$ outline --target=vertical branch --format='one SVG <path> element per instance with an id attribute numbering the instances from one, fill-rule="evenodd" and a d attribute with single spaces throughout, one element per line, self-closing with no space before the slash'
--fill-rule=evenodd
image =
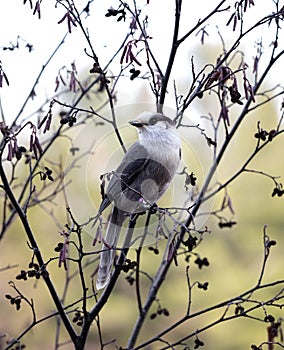
<path id="1" fill-rule="evenodd" d="M 76 343 L 77 345 L 76 349 L 80 350 L 79 349 L 83 350 L 88 334 L 91 325 L 94 319 L 98 317 L 99 313 L 107 302 L 114 288 L 119 276 L 121 272 L 121 267 L 124 263 L 130 246 L 134 228 L 135 228 L 137 216 L 135 215 L 130 217 L 129 222 L 128 228 L 122 249 L 116 264 L 112 275 L 108 284 L 103 291 L 99 299 L 94 307 L 90 310 L 85 319 L 84 325 L 83 325 L 81 333 L 78 338 Z"/>
<path id="2" fill-rule="evenodd" d="M 116 121 L 116 117 L 115 115 L 113 97 L 108 85 L 108 82 L 106 77 L 106 73 L 100 68 L 99 68 L 100 72 L 99 74 L 103 77 L 101 78 L 104 82 L 104 87 L 106 91 L 108 98 L 109 103 L 112 117 L 112 122 L 115 133 L 124 152 L 125 154 L 126 150 L 126 149 L 123 141 L 118 129 Z M 99 66 L 100 67 L 99 59 L 95 52 L 89 35 L 82 24 L 81 17 L 77 9 L 73 3 L 76 14 L 76 19 L 83 34 L 87 42 L 92 54 L 90 54 L 98 68 Z"/>
<path id="3" fill-rule="evenodd" d="M 145 240 L 148 233 L 148 227 L 150 222 L 151 214 L 151 209 L 150 209 L 147 214 L 147 216 L 145 224 L 144 232 L 140 242 L 139 247 L 136 251 L 136 260 L 137 264 L 136 268 L 136 272 L 135 277 L 136 275 L 135 285 L 137 300 L 138 307 L 139 313 L 142 313 L 143 312 L 142 307 L 142 303 L 140 289 L 140 270 L 141 254 L 142 248 L 144 245 Z"/>
<path id="4" fill-rule="evenodd" d="M 77 336 L 75 331 L 67 315 L 64 310 L 56 290 L 50 278 L 47 270 L 40 250 L 38 246 L 33 233 L 26 216 L 15 197 L 10 187 L 3 167 L 0 161 L 0 175 L 4 188 L 11 203 L 14 207 L 21 221 L 30 244 L 33 250 L 39 264 L 41 270 L 41 274 L 46 284 L 50 294 L 54 302 L 67 331 L 71 339 L 75 343 Z M 2 159 L 2 153 L 1 156 Z"/>
<path id="5" fill-rule="evenodd" d="M 168 85 L 169 80 L 173 66 L 178 47 L 179 46 L 178 37 L 180 21 L 181 9 L 182 4 L 182 0 L 176 0 L 175 3 L 175 22 L 173 35 L 172 44 L 171 50 L 167 66 L 165 74 L 162 78 L 162 82 L 161 91 L 159 99 L 159 104 L 157 107 L 158 112 L 162 112 L 163 110 L 163 106 L 165 101 L 165 97 Z"/>
<path id="6" fill-rule="evenodd" d="M 158 112 L 162 112 L 169 80 L 173 66 L 178 47 L 182 43 L 198 28 L 204 23 L 211 17 L 218 12 L 223 11 L 219 8 L 228 0 L 223 0 L 206 16 L 201 20 L 199 20 L 195 26 L 182 37 L 178 39 L 180 19 L 181 12 L 182 0 L 176 0 L 175 17 L 175 23 L 173 37 L 172 42 L 172 46 L 165 75 L 162 78 L 162 83 L 160 96 L 159 101 L 159 105 L 157 106 Z"/>

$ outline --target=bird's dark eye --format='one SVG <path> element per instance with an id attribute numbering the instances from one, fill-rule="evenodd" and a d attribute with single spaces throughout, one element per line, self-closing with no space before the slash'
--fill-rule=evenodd
<path id="1" fill-rule="evenodd" d="M 156 117 L 152 117 L 149 121 L 150 126 L 151 125 L 155 125 L 157 122 L 158 121 Z"/>

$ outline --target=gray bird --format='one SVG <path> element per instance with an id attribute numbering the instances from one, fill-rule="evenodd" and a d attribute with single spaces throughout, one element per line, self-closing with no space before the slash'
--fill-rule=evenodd
<path id="1" fill-rule="evenodd" d="M 143 212 L 158 200 L 165 192 L 168 188 L 176 172 L 180 162 L 181 148 L 181 140 L 179 135 L 172 120 L 160 113 L 144 112 L 138 116 L 136 120 L 128 122 L 138 129 L 139 140 L 129 148 L 117 169 L 113 174 L 107 188 L 105 197 L 100 206 L 98 215 L 100 215 L 106 207 L 113 203 L 113 207 L 101 253 L 96 284 L 96 289 L 101 289 L 105 287 L 109 280 L 113 263 L 115 251 L 123 223 L 128 216 L 135 213 Z"/>

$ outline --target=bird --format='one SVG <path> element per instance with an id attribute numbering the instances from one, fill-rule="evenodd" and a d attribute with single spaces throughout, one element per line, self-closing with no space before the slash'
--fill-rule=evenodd
<path id="1" fill-rule="evenodd" d="M 135 120 L 129 121 L 130 125 L 137 127 L 139 139 L 127 151 L 118 167 L 112 174 L 103 199 L 98 211 L 99 216 L 112 203 L 112 211 L 109 219 L 101 252 L 96 283 L 97 290 L 102 289 L 108 284 L 111 274 L 117 244 L 122 226 L 127 217 L 133 214 L 145 212 L 149 208 L 165 193 L 173 179 L 180 163 L 181 153 L 181 139 L 173 121 L 168 117 L 161 113 L 153 112 L 142 112 Z"/>

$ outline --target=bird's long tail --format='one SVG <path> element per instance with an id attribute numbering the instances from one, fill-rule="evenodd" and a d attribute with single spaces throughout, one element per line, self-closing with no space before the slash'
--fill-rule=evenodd
<path id="1" fill-rule="evenodd" d="M 111 274 L 111 270 L 113 263 L 116 248 L 120 233 L 122 225 L 125 219 L 125 215 L 122 211 L 115 207 L 114 206 L 111 216 L 111 218 L 108 225 L 105 239 L 105 243 L 103 245 L 99 265 L 98 274 L 96 282 L 96 288 L 101 289 L 105 287 L 109 280 Z"/>

